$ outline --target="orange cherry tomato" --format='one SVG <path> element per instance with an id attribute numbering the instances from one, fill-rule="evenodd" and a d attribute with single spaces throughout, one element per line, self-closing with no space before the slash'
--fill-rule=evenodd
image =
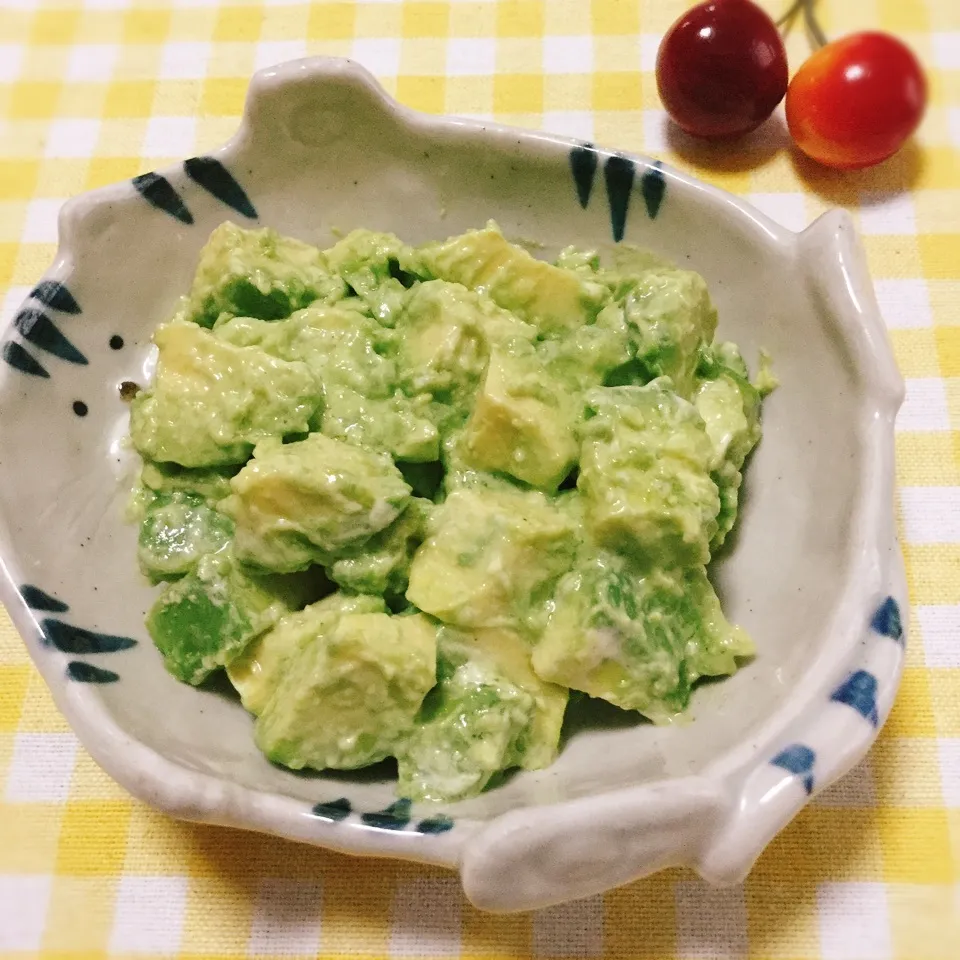
<path id="1" fill-rule="evenodd" d="M 804 63 L 789 85 L 786 100 L 786 116 L 791 135 L 802 152 L 825 165 L 841 169 L 857 169 L 877 164 L 896 153 L 918 126 L 925 110 L 927 91 L 924 73 L 915 55 L 897 38 L 881 32 L 864 32 L 845 37 L 824 46 Z"/>

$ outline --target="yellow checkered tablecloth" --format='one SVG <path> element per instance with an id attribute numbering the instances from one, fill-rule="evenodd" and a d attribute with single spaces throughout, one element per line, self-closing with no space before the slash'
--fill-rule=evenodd
<path id="1" fill-rule="evenodd" d="M 725 958 L 956 960 L 960 957 L 960 76 L 960 0 L 821 0 L 822 22 L 832 36 L 876 26 L 899 34 L 915 48 L 929 69 L 931 104 L 918 141 L 879 169 L 842 177 L 793 158 L 776 122 L 735 152 L 693 144 L 665 126 L 652 75 L 658 38 L 686 4 L 679 0 L 351 0 L 343 2 L 176 0 L 0 0 L 0 289 L 4 323 L 54 255 L 56 215 L 63 198 L 216 146 L 234 131 L 251 71 L 310 52 L 350 56 L 368 66 L 401 101 L 423 110 L 488 118 L 582 137 L 610 146 L 652 153 L 743 195 L 795 230 L 833 204 L 847 206 L 858 220 L 908 393 L 898 424 L 899 521 L 912 599 L 907 667 L 896 708 L 867 762 L 816 801 L 773 843 L 743 886 L 712 890 L 688 872 L 670 871 L 600 897 L 531 914 L 501 917 L 480 914 L 464 901 L 452 873 L 394 862 L 354 859 L 260 836 L 175 822 L 133 801 L 94 766 L 61 719 L 5 616 L 0 623 L 0 957 L 251 956 Z M 789 41 L 794 66 L 808 53 L 802 36 Z"/>

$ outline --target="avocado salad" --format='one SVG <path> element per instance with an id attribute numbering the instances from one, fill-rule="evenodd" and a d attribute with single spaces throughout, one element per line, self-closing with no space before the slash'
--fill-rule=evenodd
<path id="1" fill-rule="evenodd" d="M 702 277 L 621 245 L 604 266 L 595 252 L 566 248 L 552 264 L 507 241 L 495 225 L 413 248 L 391 234 L 355 230 L 326 251 L 266 229 L 246 230 L 226 221 L 203 248 L 191 290 L 153 337 L 158 353 L 155 374 L 130 404 L 130 438 L 143 461 L 133 501 L 140 569 L 161 590 L 146 625 L 171 674 L 195 686 L 222 668 L 254 719 L 255 744 L 271 761 L 292 769 L 351 770 L 395 757 L 400 798 L 451 802 L 474 796 L 506 769 L 542 769 L 554 761 L 571 690 L 664 723 L 685 709 L 697 678 L 732 674 L 755 649 L 745 631 L 727 622 L 705 568 L 735 524 L 744 462 L 759 439 L 761 398 L 775 385 L 764 360 L 753 382 L 735 344 L 714 341 L 717 315 Z"/>

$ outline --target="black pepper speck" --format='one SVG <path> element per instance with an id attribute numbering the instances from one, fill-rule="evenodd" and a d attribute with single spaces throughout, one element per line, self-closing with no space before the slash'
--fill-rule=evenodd
<path id="1" fill-rule="evenodd" d="M 132 381 L 123 381 L 119 386 L 119 392 L 120 398 L 124 401 L 130 401 L 140 392 L 140 386 L 136 383 Z"/>

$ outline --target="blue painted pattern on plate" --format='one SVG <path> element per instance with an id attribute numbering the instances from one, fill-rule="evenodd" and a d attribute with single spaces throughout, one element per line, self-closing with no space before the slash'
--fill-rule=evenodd
<path id="1" fill-rule="evenodd" d="M 877 681 L 873 674 L 861 669 L 854 672 L 831 694 L 831 701 L 841 703 L 851 707 L 859 713 L 874 726 L 878 726 L 878 713 L 876 701 L 878 686 Z"/>
<path id="2" fill-rule="evenodd" d="M 793 744 L 783 750 L 771 760 L 772 764 L 801 777 L 804 788 L 807 794 L 813 793 L 814 779 L 812 772 L 816 757 L 814 750 L 804 744 Z"/>

